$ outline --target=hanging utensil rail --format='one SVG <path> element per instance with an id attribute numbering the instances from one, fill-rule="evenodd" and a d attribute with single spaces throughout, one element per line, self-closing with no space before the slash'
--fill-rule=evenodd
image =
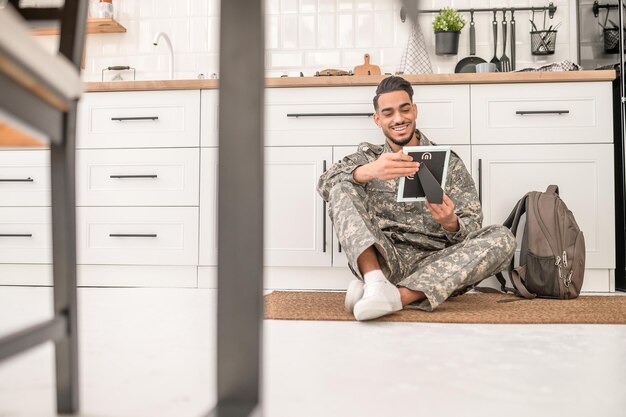
<path id="1" fill-rule="evenodd" d="M 618 4 L 601 4 L 596 0 L 593 4 L 592 10 L 594 14 L 595 17 L 598 17 L 600 9 L 616 9 L 618 8 Z M 626 4 L 624 4 L 624 7 L 626 7 Z"/>
<path id="2" fill-rule="evenodd" d="M 548 6 L 532 7 L 515 7 L 493 8 L 480 8 L 460 9 L 456 9 L 462 13 L 468 13 L 475 12 L 473 13 L 487 12 L 494 13 L 492 12 L 527 11 L 547 11 L 551 20 L 553 18 L 557 8 L 551 1 Z M 420 9 L 417 13 L 439 13 L 442 9 L 438 9 L 424 10 Z"/>

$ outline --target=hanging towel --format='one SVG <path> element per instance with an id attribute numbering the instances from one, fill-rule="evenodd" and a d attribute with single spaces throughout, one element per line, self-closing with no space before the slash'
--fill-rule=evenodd
<path id="1" fill-rule="evenodd" d="M 396 74 L 428 74 L 433 73 L 430 59 L 426 47 L 424 37 L 418 22 L 414 22 L 411 33 L 408 39 L 407 45 L 403 53 L 400 64 L 397 70 Z"/>

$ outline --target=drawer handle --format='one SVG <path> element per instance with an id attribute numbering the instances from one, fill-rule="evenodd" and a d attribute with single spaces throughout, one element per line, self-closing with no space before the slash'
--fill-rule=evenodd
<path id="1" fill-rule="evenodd" d="M 294 118 L 305 117 L 369 117 L 373 116 L 373 113 L 297 113 L 293 114 L 288 114 L 285 116 Z"/>
<path id="2" fill-rule="evenodd" d="M 528 115 L 547 114 L 559 114 L 557 115 L 565 114 L 569 114 L 569 110 L 546 110 L 544 111 L 516 111 L 517 116 L 518 115 Z"/>
<path id="3" fill-rule="evenodd" d="M 157 178 L 157 174 L 151 174 L 147 175 L 110 175 L 110 178 L 115 179 L 126 179 L 145 178 Z"/>
<path id="4" fill-rule="evenodd" d="M 29 176 L 28 178 L 22 179 L 0 179 L 0 182 L 31 182 L 35 181 L 31 178 Z"/>
<path id="5" fill-rule="evenodd" d="M 148 116 L 146 117 L 112 117 L 111 120 L 114 121 L 133 121 L 150 120 L 154 121 L 158 120 L 158 116 Z"/>
<path id="6" fill-rule="evenodd" d="M 31 237 L 34 235 L 30 234 L 0 234 L 0 237 Z"/>
<path id="7" fill-rule="evenodd" d="M 156 238 L 158 234 L 109 234 L 109 237 L 118 237 L 127 238 L 125 237 L 132 238 Z"/>

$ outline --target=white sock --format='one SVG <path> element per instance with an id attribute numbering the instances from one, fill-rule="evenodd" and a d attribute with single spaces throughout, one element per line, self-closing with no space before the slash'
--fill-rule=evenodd
<path id="1" fill-rule="evenodd" d="M 388 281 L 384 274 L 383 274 L 382 270 L 378 269 L 379 270 L 373 270 L 364 274 L 363 277 L 365 283 L 381 282 Z"/>

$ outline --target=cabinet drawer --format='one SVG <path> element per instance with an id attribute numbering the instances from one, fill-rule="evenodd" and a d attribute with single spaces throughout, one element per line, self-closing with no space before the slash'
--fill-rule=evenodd
<path id="1" fill-rule="evenodd" d="M 77 155 L 77 200 L 79 206 L 147 206 L 151 205 L 172 206 L 198 206 L 199 172 L 199 149 L 146 149 L 100 150 L 78 150 Z"/>
<path id="2" fill-rule="evenodd" d="M 159 91 L 91 93 L 85 94 L 80 102 L 77 130 L 77 147 L 82 148 L 122 148 L 145 147 L 190 147 L 199 146 L 199 136 L 200 92 L 195 90 L 188 91 Z"/>
<path id="3" fill-rule="evenodd" d="M 49 207 L 1 207 L 0 212 L 0 263 L 51 263 L 52 259 L 51 230 L 51 213 Z"/>
<path id="4" fill-rule="evenodd" d="M 85 264 L 165 265 L 198 265 L 198 208 L 120 208 L 84 207 L 77 210 L 78 234 L 77 238 L 78 254 L 78 263 Z"/>
<path id="5" fill-rule="evenodd" d="M 381 143 L 385 140 L 382 132 L 370 116 L 374 113 L 372 100 L 376 89 L 373 85 L 366 87 L 332 87 L 273 89 L 266 89 L 266 145 L 273 146 L 318 145 L 332 146 L 355 145 L 363 141 Z M 469 144 L 469 87 L 461 85 L 437 86 L 414 86 L 414 100 L 418 107 L 417 127 L 421 129 L 438 144 Z"/>
<path id="6" fill-rule="evenodd" d="M 612 90 L 610 82 L 591 82 L 585 83 L 517 84 L 495 85 L 471 85 L 472 119 L 472 144 L 513 144 L 548 143 L 613 143 L 612 98 Z"/>
<path id="7" fill-rule="evenodd" d="M 36 150 L 31 151 L 0 151 L 0 206 L 50 206 L 50 153 L 46 150 Z"/>
<path id="8" fill-rule="evenodd" d="M 218 90 L 201 90 L 201 146 L 206 147 L 211 147 L 218 146 Z"/>

